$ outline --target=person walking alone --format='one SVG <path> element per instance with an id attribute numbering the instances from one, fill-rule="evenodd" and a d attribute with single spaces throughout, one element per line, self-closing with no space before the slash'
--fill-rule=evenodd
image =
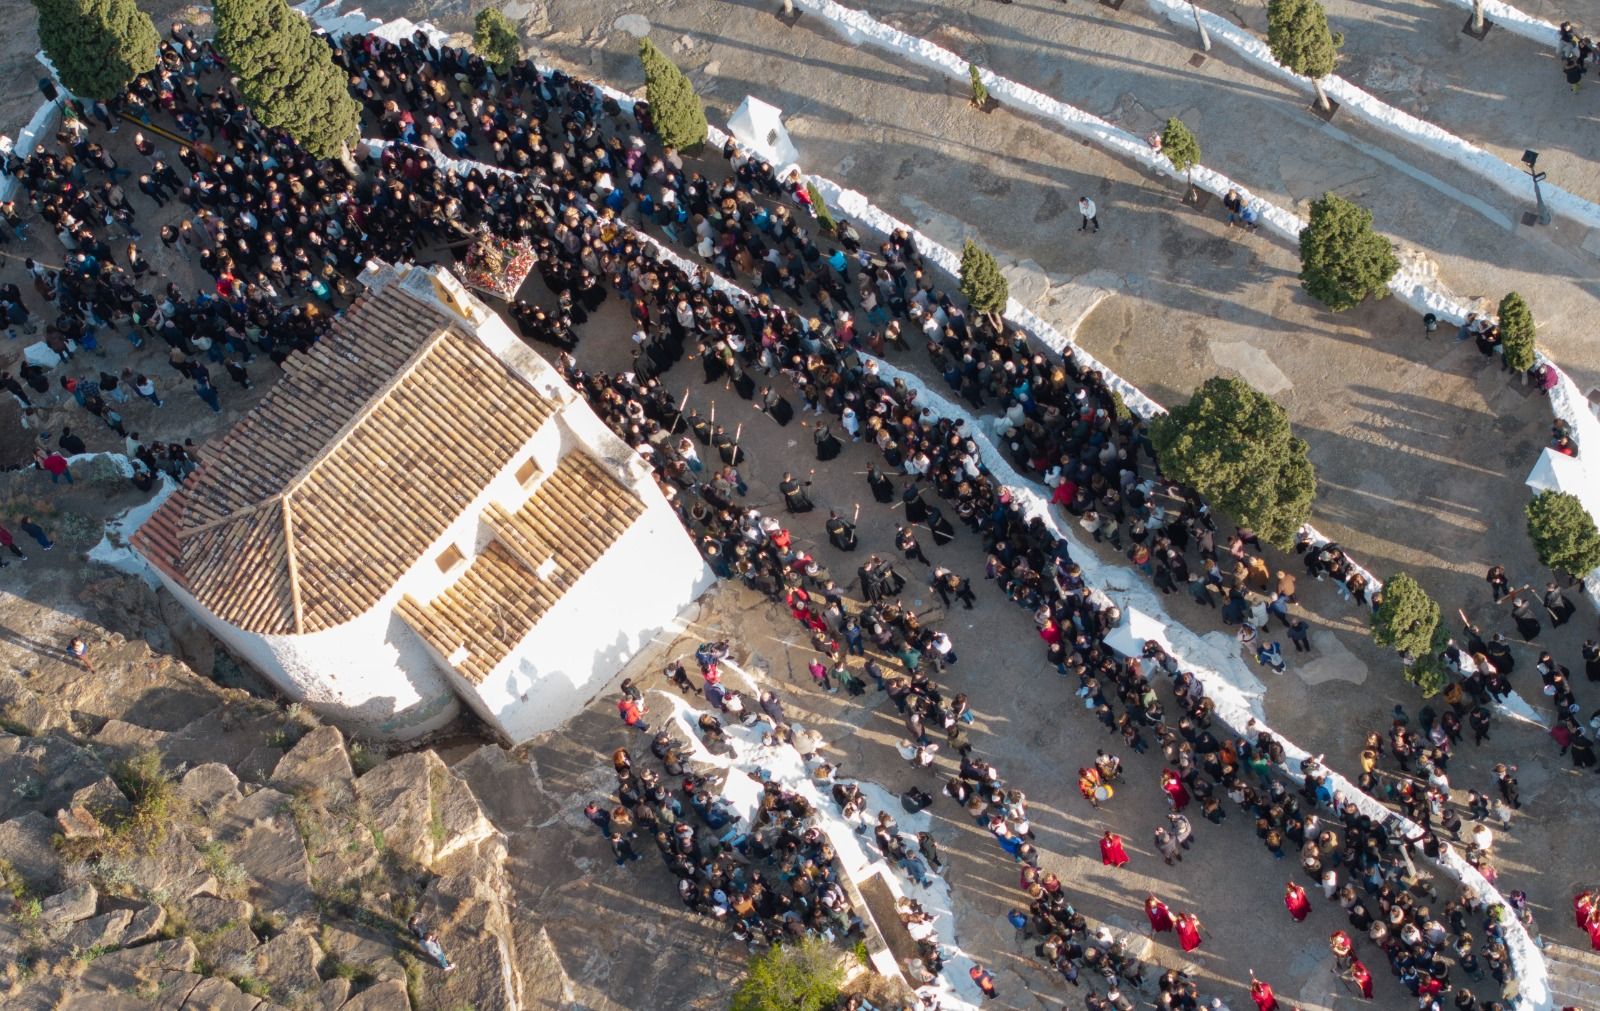
<path id="1" fill-rule="evenodd" d="M 1081 196 L 1078 205 L 1082 219 L 1081 231 L 1086 231 L 1092 226 L 1096 234 L 1100 229 L 1097 216 L 1097 206 L 1088 196 Z"/>

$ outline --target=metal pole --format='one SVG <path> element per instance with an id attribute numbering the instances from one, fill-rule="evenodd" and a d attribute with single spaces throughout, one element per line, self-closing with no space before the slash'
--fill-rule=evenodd
<path id="1" fill-rule="evenodd" d="M 1197 29 L 1199 33 L 1203 51 L 1209 52 L 1211 48 L 1211 41 L 1207 32 L 1201 20 L 1199 7 L 1195 4 L 1191 4 L 1191 8 Z"/>
<path id="2" fill-rule="evenodd" d="M 1472 29 L 1474 33 L 1481 36 L 1484 32 L 1484 0 L 1474 0 L 1473 9 Z"/>
<path id="3" fill-rule="evenodd" d="M 1542 225 L 1549 225 L 1552 219 L 1549 210 L 1542 197 L 1542 193 L 1539 183 L 1546 173 L 1540 173 L 1532 174 L 1539 222 Z"/>

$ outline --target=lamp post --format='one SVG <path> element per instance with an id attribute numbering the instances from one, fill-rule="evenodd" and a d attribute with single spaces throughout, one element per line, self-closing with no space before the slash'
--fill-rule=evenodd
<path id="1" fill-rule="evenodd" d="M 1204 25 L 1201 20 L 1200 11 L 1197 4 L 1191 4 L 1191 9 L 1194 16 L 1195 23 L 1200 37 L 1202 48 L 1205 52 L 1211 51 L 1211 41 L 1208 33 Z"/>
<path id="2" fill-rule="evenodd" d="M 1546 178 L 1546 173 L 1536 171 L 1535 167 L 1539 156 L 1538 152 L 1531 150 L 1525 150 L 1521 160 L 1526 165 L 1533 183 L 1539 224 L 1548 226 L 1551 222 L 1551 216 L 1547 206 L 1543 200 L 1542 193 L 1539 183 Z"/>

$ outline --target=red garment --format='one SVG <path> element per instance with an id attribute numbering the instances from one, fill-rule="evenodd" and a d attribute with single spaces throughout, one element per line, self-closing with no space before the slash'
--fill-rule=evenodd
<path id="1" fill-rule="evenodd" d="M 1176 773 L 1171 770 L 1165 770 L 1162 774 L 1162 788 L 1167 794 L 1173 810 L 1180 811 L 1184 809 L 1190 801 L 1189 793 Z"/>
<path id="2" fill-rule="evenodd" d="M 1573 906 L 1576 923 L 1579 929 L 1587 930 L 1589 923 L 1594 916 L 1595 908 L 1595 898 L 1593 894 L 1588 892 L 1580 892 L 1573 898 Z"/>
<path id="3" fill-rule="evenodd" d="M 53 452 L 46 455 L 40 464 L 41 468 L 56 476 L 63 474 L 68 470 L 68 461 L 59 453 Z"/>
<path id="4" fill-rule="evenodd" d="M 1372 979 L 1371 973 L 1359 959 L 1353 959 L 1350 971 L 1352 979 L 1359 985 L 1363 999 L 1371 999 L 1373 994 Z"/>
<path id="5" fill-rule="evenodd" d="M 1591 940 L 1591 946 L 1593 950 L 1600 951 L 1600 915 L 1591 919 L 1587 927 L 1588 932 Z"/>
<path id="6" fill-rule="evenodd" d="M 1298 885 L 1286 890 L 1285 899 L 1285 905 L 1295 922 L 1302 922 L 1312 909 L 1306 891 Z"/>
<path id="7" fill-rule="evenodd" d="M 1129 862 L 1129 858 L 1125 851 L 1120 836 L 1109 833 L 1100 840 L 1100 849 L 1103 865 L 1111 866 L 1119 868 Z"/>
<path id="8" fill-rule="evenodd" d="M 618 702 L 618 711 L 624 723 L 630 727 L 638 724 L 641 719 L 641 713 L 636 703 L 631 699 L 625 697 Z"/>
<path id="9" fill-rule="evenodd" d="M 1052 620 L 1039 630 L 1039 634 L 1042 639 L 1048 643 L 1053 645 L 1060 642 L 1062 635 L 1060 627 Z"/>
<path id="10" fill-rule="evenodd" d="M 1179 915 L 1175 921 L 1175 930 L 1181 946 L 1186 953 L 1200 946 L 1202 940 L 1199 931 L 1199 921 L 1191 914 L 1184 913 Z"/>
<path id="11" fill-rule="evenodd" d="M 1174 923 L 1168 907 L 1163 903 L 1152 898 L 1146 900 L 1145 910 L 1153 931 L 1160 932 L 1174 930 Z"/>
<path id="12" fill-rule="evenodd" d="M 1259 1011 L 1278 1011 L 1279 1006 L 1271 986 L 1264 981 L 1256 980 L 1252 982 L 1250 993 L 1251 998 L 1257 1006 Z"/>

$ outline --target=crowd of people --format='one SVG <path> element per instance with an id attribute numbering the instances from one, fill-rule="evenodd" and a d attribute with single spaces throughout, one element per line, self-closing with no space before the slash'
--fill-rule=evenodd
<path id="1" fill-rule="evenodd" d="M 864 697 L 870 680 L 896 708 L 917 764 L 941 733 L 961 764 L 943 790 L 1017 862 L 1036 954 L 1073 984 L 1085 966 L 1112 984 L 1088 1006 L 1118 1006 L 1119 981 L 1142 985 L 1144 967 L 1074 910 L 1059 879 L 1038 869 L 1025 798 L 971 750 L 969 702 L 937 682 L 956 656 L 950 637 L 898 600 L 905 581 L 888 559 L 874 554 L 844 586 L 775 519 L 745 506 L 739 428 L 691 410 L 660 379 L 686 356 L 778 426 L 809 413 L 817 460 L 833 460 L 846 438 L 878 453 L 866 482 L 874 501 L 903 511 L 894 550 L 929 569 L 929 586 L 946 601 L 974 602 L 969 580 L 928 560 L 917 531 L 939 547 L 965 532 L 983 543 L 987 580 L 1033 616 L 1047 657 L 1105 728 L 1135 751 L 1160 748 L 1172 818 L 1156 830 L 1156 849 L 1176 861 L 1193 830 L 1184 811 L 1192 799 L 1210 822 L 1242 810 L 1274 858 L 1293 846 L 1312 887 L 1340 906 L 1413 994 L 1468 1009 L 1501 1007 L 1466 988 L 1483 971 L 1505 981 L 1504 910 L 1466 891 L 1442 904 L 1406 854 L 1412 844 L 1437 854 L 1448 786 L 1432 789 L 1456 737 L 1445 718 L 1426 722 L 1428 791 L 1407 783 L 1381 790 L 1424 828 L 1411 840 L 1331 792 L 1314 762 L 1295 791 L 1272 773 L 1284 754 L 1270 734 L 1218 735 L 1200 682 L 1154 641 L 1129 658 L 1104 643 L 1121 615 L 1087 585 L 1067 546 L 988 475 L 974 433 L 920 404 L 914 385 L 884 378 L 873 356 L 920 330 L 929 368 L 977 411 L 993 405 L 1006 417 L 1003 452 L 1095 537 L 1121 550 L 1162 589 L 1217 603 L 1264 664 L 1282 670 L 1282 652 L 1266 638 L 1276 618 L 1299 650 L 1309 649 L 1292 575 L 1269 568 L 1251 531 L 1239 528 L 1223 546 L 1205 503 L 1160 479 L 1144 426 L 1121 413 L 1102 374 L 1034 351 L 1020 332 L 999 333 L 971 320 L 924 265 L 912 237 L 900 231 L 872 245 L 844 222 L 827 252 L 812 232 L 805 185 L 728 146 L 729 176 L 715 184 L 669 148 L 651 147 L 648 105 L 627 114 L 588 84 L 520 62 L 500 77 L 473 55 L 429 42 L 349 35 L 332 45 L 386 147 L 353 177 L 260 128 L 214 72 L 222 63 L 209 44 L 176 27 L 154 70 L 111 105 L 90 104 L 65 122 L 57 144 L 10 165 L 67 251 L 65 267 L 33 272 L 35 294 L 47 304 L 46 341 L 66 357 L 122 334 L 134 351 L 153 335 L 170 346 L 169 365 L 216 411 L 215 366 L 245 387 L 256 355 L 278 363 L 317 340 L 367 257 L 406 260 L 484 230 L 531 242 L 555 308 L 516 303 L 511 317 L 527 337 L 560 347 L 559 368 L 606 422 L 647 459 L 714 570 L 781 601 L 811 637 L 818 686 Z M 638 856 L 631 841 L 645 829 L 678 879 L 686 905 L 726 919 L 749 938 L 856 930 L 838 891 L 828 844 L 795 794 L 765 783 L 758 824 L 738 829 L 666 734 L 651 749 L 682 791 L 618 753 L 618 804 L 590 811 L 622 864 Z M 118 181 L 130 174 L 89 134 L 124 112 L 146 123 L 160 110 L 188 140 L 172 157 L 138 134 L 140 192 L 159 205 L 177 198 L 193 213 L 160 239 L 214 279 L 214 291 L 141 290 L 138 215 Z M 636 327 L 632 369 L 588 372 L 573 357 L 580 325 L 613 296 L 622 299 Z M 115 431 L 129 387 L 160 408 L 150 375 L 130 369 L 63 379 L 62 388 Z M 1369 607 L 1365 577 L 1335 545 L 1300 545 L 1308 578 L 1329 578 Z M 766 713 L 778 738 L 788 722 L 709 677 L 697 684 L 675 679 L 736 719 Z M 918 880 L 939 859 L 891 829 L 878 838 L 885 854 Z M 147 471 L 193 469 L 193 449 L 173 442 L 159 451 L 128 446 Z M 1161 977 L 1160 1007 L 1198 1008 L 1194 984 L 1171 972 Z M 660 256 L 635 230 L 653 230 L 702 260 L 688 271 Z M 831 512 L 823 528 L 835 549 L 856 550 L 855 521 Z M 790 476 L 784 504 L 796 516 L 812 509 L 804 484 Z M 504 170 L 450 171 L 435 154 L 478 159 Z M 906 971 L 916 980 L 937 969 L 937 943 Z M 774 861 L 774 881 L 729 854 Z M 1420 750 L 1407 732 L 1390 741 L 1396 758 Z M 1472 728 L 1489 727 L 1487 706 L 1466 709 Z M 714 744 L 720 717 L 708 712 L 699 729 Z M 108 239 L 119 230 L 128 243 L 121 266 Z M 755 295 L 733 294 L 718 278 L 748 282 Z M 1493 695 L 1492 676 L 1459 690 Z M 1095 762 L 1096 788 L 1116 780 Z"/>

